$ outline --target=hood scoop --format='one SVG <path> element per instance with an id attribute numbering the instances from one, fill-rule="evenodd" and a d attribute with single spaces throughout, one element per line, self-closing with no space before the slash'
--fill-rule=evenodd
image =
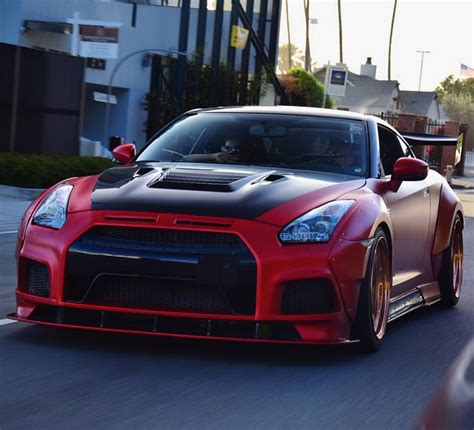
<path id="1" fill-rule="evenodd" d="M 164 169 L 162 173 L 146 185 L 150 188 L 158 188 L 173 189 L 229 192 L 235 189 L 232 185 L 237 181 L 246 178 L 251 175 L 245 173 L 230 171 L 203 169 L 172 168 L 170 169 Z"/>

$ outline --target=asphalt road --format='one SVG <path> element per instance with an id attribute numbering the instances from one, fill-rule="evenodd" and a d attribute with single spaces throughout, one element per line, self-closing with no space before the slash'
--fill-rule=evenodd
<path id="1" fill-rule="evenodd" d="M 463 294 L 458 307 L 447 311 L 436 307 L 421 310 L 390 325 L 383 347 L 378 353 L 369 355 L 360 354 L 352 346 L 336 347 L 288 346 L 170 340 L 146 336 L 115 335 L 43 328 L 20 323 L 0 325 L 0 430 L 20 429 L 105 428 L 213 429 L 256 428 L 393 429 L 412 428 L 452 361 L 474 333 L 474 218 L 468 218 L 465 231 L 465 268 Z M 13 255 L 16 236 L 0 225 L 0 322 L 4 315 L 14 310 L 15 265 Z"/>

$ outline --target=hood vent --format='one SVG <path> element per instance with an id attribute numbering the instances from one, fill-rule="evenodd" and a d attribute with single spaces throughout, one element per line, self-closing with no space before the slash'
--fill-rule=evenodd
<path id="1" fill-rule="evenodd" d="M 273 182 L 286 178 L 286 176 L 279 174 L 271 174 L 264 178 L 263 182 Z"/>
<path id="2" fill-rule="evenodd" d="M 253 184 L 251 185 L 260 184 L 267 185 L 277 181 L 286 180 L 288 180 L 288 176 L 273 172 L 260 177 L 251 183 Z"/>
<path id="3" fill-rule="evenodd" d="M 152 188 L 161 188 L 191 190 L 215 191 L 226 192 L 233 191 L 231 184 L 241 179 L 248 177 L 249 173 L 245 173 L 200 169 L 174 168 L 166 170 L 158 177 L 147 185 Z"/>
<path id="4" fill-rule="evenodd" d="M 156 169 L 149 167 L 143 167 L 145 168 L 140 168 L 135 172 L 133 176 L 136 177 L 144 176 L 145 175 Z"/>

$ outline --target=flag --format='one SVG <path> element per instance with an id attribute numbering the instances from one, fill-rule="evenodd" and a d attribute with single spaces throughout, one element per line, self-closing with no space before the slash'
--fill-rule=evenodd
<path id="1" fill-rule="evenodd" d="M 474 78 L 474 69 L 469 67 L 466 65 L 461 63 L 460 68 L 460 76 L 463 77 Z"/>

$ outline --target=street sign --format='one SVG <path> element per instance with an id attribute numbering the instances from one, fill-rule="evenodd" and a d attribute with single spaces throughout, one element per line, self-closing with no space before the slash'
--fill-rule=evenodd
<path id="1" fill-rule="evenodd" d="M 108 27 L 97 25 L 79 25 L 80 41 L 80 47 L 79 52 L 81 57 L 90 57 L 102 59 L 114 59 L 118 58 L 118 28 L 112 27 Z"/>
<path id="2" fill-rule="evenodd" d="M 104 103 L 117 104 L 117 100 L 115 95 L 110 95 L 103 93 L 94 91 L 93 93 L 93 97 L 95 101 Z"/>
<path id="3" fill-rule="evenodd" d="M 239 25 L 233 25 L 232 28 L 231 39 L 231 43 L 230 43 L 232 47 L 240 49 L 244 49 L 246 45 L 248 38 L 249 30 L 243 27 L 237 26 Z"/>
<path id="4" fill-rule="evenodd" d="M 326 94 L 333 96 L 345 97 L 345 94 L 348 72 L 346 65 L 338 65 L 336 66 L 327 66 L 326 73 Z"/>

